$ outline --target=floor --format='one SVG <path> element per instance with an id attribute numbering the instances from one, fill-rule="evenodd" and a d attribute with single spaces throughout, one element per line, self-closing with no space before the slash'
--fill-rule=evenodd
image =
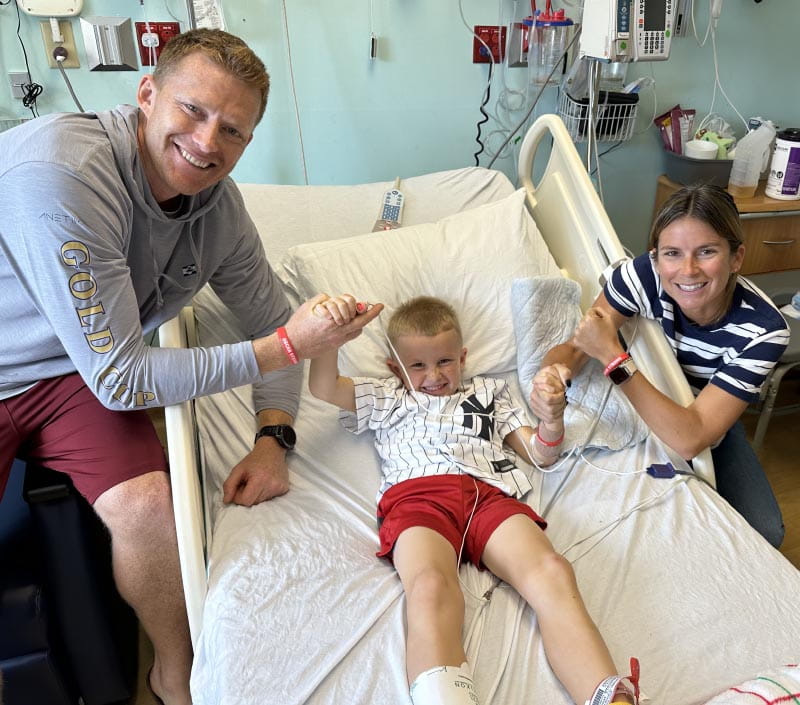
<path id="1" fill-rule="evenodd" d="M 800 570 L 800 453 L 798 453 L 798 424 L 800 420 L 800 410 L 794 410 L 790 413 L 773 415 L 759 456 L 766 471 L 781 508 L 786 529 L 785 539 L 780 551 Z M 783 378 L 776 403 L 776 408 L 782 405 L 800 405 L 800 370 L 796 368 Z M 757 418 L 756 414 L 746 413 L 743 421 L 751 437 L 755 429 Z"/>
<path id="2" fill-rule="evenodd" d="M 798 449 L 798 424 L 800 420 L 800 409 L 785 414 L 775 413 L 770 422 L 764 444 L 759 455 L 771 482 L 782 511 L 786 528 L 786 535 L 781 551 L 792 564 L 800 570 L 800 463 Z M 143 634 L 140 640 L 140 672 L 138 693 L 129 705 L 157 705 L 145 686 L 146 674 L 152 662 L 152 646 Z M 775 406 L 800 404 L 800 370 L 785 375 Z M 758 419 L 755 413 L 746 413 L 743 420 L 751 439 Z M 156 425 L 160 427 L 161 419 L 155 417 Z"/>

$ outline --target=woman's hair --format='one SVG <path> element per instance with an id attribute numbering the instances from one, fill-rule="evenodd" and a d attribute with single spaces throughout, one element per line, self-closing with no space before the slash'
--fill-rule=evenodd
<path id="1" fill-rule="evenodd" d="M 183 58 L 194 52 L 200 52 L 240 81 L 251 86 L 261 94 L 260 107 L 256 123 L 260 122 L 265 110 L 270 84 L 269 76 L 263 63 L 242 39 L 222 30 L 200 28 L 176 35 L 165 44 L 152 77 L 158 83 L 171 72 Z"/>
<path id="2" fill-rule="evenodd" d="M 394 346 L 400 337 L 407 335 L 435 336 L 444 331 L 455 330 L 461 339 L 461 330 L 457 315 L 453 307 L 438 298 L 426 296 L 420 296 L 407 301 L 400 305 L 393 313 L 388 323 L 387 330 L 387 336 Z"/>
<path id="3" fill-rule="evenodd" d="M 662 206 L 653 223 L 650 231 L 649 248 L 657 251 L 660 234 L 673 222 L 684 217 L 690 217 L 705 223 L 715 230 L 717 234 L 728 242 L 732 255 L 743 243 L 743 232 L 738 210 L 732 196 L 724 189 L 714 185 L 705 184 L 684 187 L 672 194 Z"/>

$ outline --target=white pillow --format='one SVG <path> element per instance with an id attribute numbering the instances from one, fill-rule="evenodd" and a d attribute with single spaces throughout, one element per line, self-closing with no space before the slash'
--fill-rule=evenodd
<path id="1" fill-rule="evenodd" d="M 528 400 L 532 379 L 541 366 L 543 356 L 553 347 L 568 340 L 581 317 L 580 304 L 581 292 L 579 283 L 565 277 L 537 276 L 517 280 L 512 284 L 511 301 L 517 346 L 517 372 L 521 389 Z M 567 394 L 568 404 L 565 413 L 565 449 L 583 445 L 618 450 L 642 441 L 650 431 L 622 392 L 604 376 L 602 367 L 596 360 L 590 360 L 574 378 Z"/>
<path id="2" fill-rule="evenodd" d="M 304 244 L 290 248 L 279 273 L 292 294 L 301 302 L 318 293 L 333 295 L 350 293 L 367 302 L 385 304 L 387 310 L 357 338 L 341 348 L 339 359 L 341 374 L 384 377 L 389 374 L 385 361 L 388 355 L 383 323 L 400 303 L 420 295 L 437 296 L 452 305 L 458 313 L 468 353 L 465 375 L 499 374 L 513 370 L 516 364 L 515 344 L 510 299 L 511 284 L 514 279 L 539 274 L 556 274 L 558 269 L 525 205 L 525 192 L 521 189 L 504 199 L 452 215 L 437 222 L 331 241 Z"/>

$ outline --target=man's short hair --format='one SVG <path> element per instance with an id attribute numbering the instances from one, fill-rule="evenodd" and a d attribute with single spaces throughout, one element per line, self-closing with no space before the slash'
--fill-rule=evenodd
<path id="1" fill-rule="evenodd" d="M 420 296 L 402 303 L 391 316 L 387 326 L 387 335 L 392 344 L 396 345 L 398 339 L 403 336 L 408 335 L 434 336 L 449 330 L 455 330 L 460 338 L 462 338 L 461 330 L 457 315 L 453 307 L 440 299 L 428 296 Z"/>
<path id="2" fill-rule="evenodd" d="M 259 113 L 255 124 L 261 120 L 265 110 L 270 84 L 269 76 L 263 63 L 247 44 L 240 38 L 222 30 L 199 28 L 176 35 L 166 43 L 160 55 L 153 76 L 157 84 L 172 71 L 183 58 L 194 52 L 200 52 L 229 73 L 235 78 L 259 91 L 261 97 Z"/>

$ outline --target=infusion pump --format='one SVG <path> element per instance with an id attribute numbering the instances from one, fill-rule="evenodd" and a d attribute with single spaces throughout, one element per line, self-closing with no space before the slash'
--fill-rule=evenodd
<path id="1" fill-rule="evenodd" d="M 675 24 L 676 10 L 679 0 L 586 0 L 584 5 L 580 43 L 580 55 L 608 61 L 620 62 L 666 60 L 669 55 Z"/>

